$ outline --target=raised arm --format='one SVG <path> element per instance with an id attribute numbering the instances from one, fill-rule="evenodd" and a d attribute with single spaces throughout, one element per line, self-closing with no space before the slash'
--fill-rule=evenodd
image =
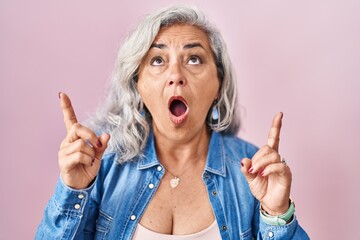
<path id="1" fill-rule="evenodd" d="M 60 93 L 59 95 L 67 133 L 66 138 L 62 141 L 58 155 L 58 160 L 61 176 L 65 184 L 70 187 L 76 189 L 82 189 L 88 187 L 97 175 L 100 167 L 100 162 L 103 154 L 107 146 L 110 136 L 105 133 L 98 137 L 94 132 L 78 123 L 76 116 L 69 97 L 65 93 Z"/>

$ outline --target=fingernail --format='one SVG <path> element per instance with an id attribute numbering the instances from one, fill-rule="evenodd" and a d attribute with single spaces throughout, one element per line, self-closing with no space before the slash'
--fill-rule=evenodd
<path id="1" fill-rule="evenodd" d="M 98 140 L 96 145 L 97 145 L 98 148 L 101 148 L 102 146 L 102 142 L 101 144 L 100 140 Z"/>
<path id="2" fill-rule="evenodd" d="M 252 174 L 253 170 L 254 170 L 252 166 L 248 171 L 248 173 Z"/>
<path id="3" fill-rule="evenodd" d="M 63 92 L 59 92 L 58 95 L 59 99 L 61 99 L 61 93 Z"/>

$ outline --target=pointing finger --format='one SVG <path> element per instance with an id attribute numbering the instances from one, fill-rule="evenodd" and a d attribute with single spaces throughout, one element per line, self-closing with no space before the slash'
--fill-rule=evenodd
<path id="1" fill-rule="evenodd" d="M 270 131 L 268 136 L 267 145 L 274 149 L 276 151 L 280 150 L 279 149 L 280 133 L 280 132 L 282 124 L 283 113 L 281 112 L 274 117 Z"/>
<path id="2" fill-rule="evenodd" d="M 64 93 L 59 93 L 59 96 L 61 104 L 62 112 L 63 112 L 64 122 L 68 133 L 71 131 L 72 127 L 73 124 L 77 123 L 77 119 L 73 108 L 69 97 Z"/>

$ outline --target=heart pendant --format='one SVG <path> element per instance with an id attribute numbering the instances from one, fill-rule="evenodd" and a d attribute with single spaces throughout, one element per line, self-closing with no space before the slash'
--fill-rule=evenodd
<path id="1" fill-rule="evenodd" d="M 174 178 L 170 180 L 170 184 L 171 188 L 173 188 L 177 187 L 180 181 L 181 180 L 177 177 L 174 177 Z"/>

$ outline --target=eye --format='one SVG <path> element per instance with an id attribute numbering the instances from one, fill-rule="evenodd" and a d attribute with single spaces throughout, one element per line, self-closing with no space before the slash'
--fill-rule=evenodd
<path id="1" fill-rule="evenodd" d="M 152 64 L 150 65 L 156 66 L 160 66 L 164 64 L 164 62 L 162 58 L 160 57 L 155 57 L 153 58 L 152 58 L 150 63 Z"/>
<path id="2" fill-rule="evenodd" d="M 201 58 L 197 56 L 191 56 L 188 61 L 188 62 L 190 65 L 194 65 L 201 64 L 202 62 Z"/>

